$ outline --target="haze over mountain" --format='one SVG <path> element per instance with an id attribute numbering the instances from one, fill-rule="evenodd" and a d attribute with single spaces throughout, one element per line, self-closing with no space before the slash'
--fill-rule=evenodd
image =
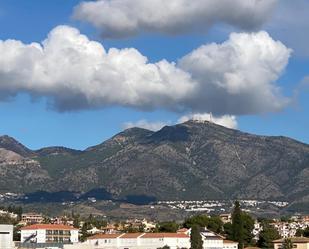
<path id="1" fill-rule="evenodd" d="M 35 151 L 30 150 L 12 138 L 5 136 L 0 137 L 0 192 L 6 192 L 29 193 L 37 191 L 46 191 L 51 192 L 68 191 L 85 193 L 95 189 L 101 189 L 106 195 L 116 199 L 125 199 L 131 196 L 146 196 L 161 200 L 188 200 L 245 198 L 265 200 L 287 200 L 294 203 L 309 203 L 309 145 L 297 141 L 286 137 L 271 137 L 254 135 L 227 128 L 208 122 L 189 121 L 182 124 L 167 126 L 156 132 L 138 128 L 127 129 L 108 140 L 100 144 L 81 151 L 60 147 L 45 148 Z"/>

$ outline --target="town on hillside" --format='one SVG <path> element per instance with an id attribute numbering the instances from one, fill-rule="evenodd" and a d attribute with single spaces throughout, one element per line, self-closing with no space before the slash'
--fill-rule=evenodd
<path id="1" fill-rule="evenodd" d="M 294 248 L 303 249 L 309 248 L 309 215 L 296 215 L 279 219 L 268 219 L 251 216 L 245 209 L 241 209 L 240 203 L 236 200 L 232 213 L 225 213 L 215 216 L 210 216 L 204 212 L 186 218 L 183 222 L 167 221 L 158 221 L 143 219 L 111 220 L 106 217 L 91 215 L 84 217 L 74 212 L 57 217 L 51 217 L 38 213 L 24 213 L 21 207 L 0 207 L 0 249 L 24 249 L 28 248 L 41 249 L 49 248 L 58 249 L 161 249 L 179 249 L 183 248 L 200 249 L 228 249 L 261 248 L 290 249 Z"/>

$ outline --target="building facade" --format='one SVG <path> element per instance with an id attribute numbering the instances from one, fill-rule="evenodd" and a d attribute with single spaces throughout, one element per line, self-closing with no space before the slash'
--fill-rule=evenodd
<path id="1" fill-rule="evenodd" d="M 77 243 L 78 241 L 78 229 L 66 225 L 44 224 L 35 224 L 37 225 L 33 225 L 22 227 L 21 230 L 21 243 Z"/>
<path id="2" fill-rule="evenodd" d="M 201 236 L 203 241 L 203 248 L 206 249 L 222 249 L 223 247 L 223 243 L 224 239 L 223 237 L 216 234 L 206 229 L 205 230 L 201 232 Z"/>
<path id="3" fill-rule="evenodd" d="M 309 238 L 303 237 L 293 237 L 288 239 L 292 240 L 291 241 L 293 245 L 293 248 L 298 249 L 309 249 Z M 273 241 L 274 247 L 274 249 L 283 249 L 283 244 L 284 246 L 285 239 L 281 239 Z"/>
<path id="4" fill-rule="evenodd" d="M 238 249 L 238 242 L 236 242 L 229 240 L 223 240 L 223 249 Z"/>
<path id="5" fill-rule="evenodd" d="M 43 214 L 31 213 L 23 213 L 22 216 L 21 221 L 22 223 L 27 225 L 30 224 L 38 224 L 42 223 L 44 219 L 42 215 Z"/>
<path id="6" fill-rule="evenodd" d="M 91 245 L 96 249 L 154 249 L 161 248 L 167 246 L 171 249 L 187 248 L 191 248 L 190 237 L 190 230 L 184 228 L 183 232 L 173 233 L 133 233 L 111 234 L 98 234 L 88 238 L 87 242 Z M 213 233 L 205 229 L 201 234 L 203 241 L 203 249 L 238 249 L 238 243 L 232 241 L 224 240 L 224 238 Z"/>
<path id="7" fill-rule="evenodd" d="M 156 249 L 161 247 L 168 246 L 172 249 L 183 248 L 190 248 L 190 236 L 185 234 L 173 233 L 130 233 L 126 234 L 99 234 L 88 238 L 87 242 L 97 249 Z"/>
<path id="8" fill-rule="evenodd" d="M 0 224 L 0 248 L 3 249 L 12 249 L 14 248 L 13 237 L 13 225 L 4 225 Z"/>

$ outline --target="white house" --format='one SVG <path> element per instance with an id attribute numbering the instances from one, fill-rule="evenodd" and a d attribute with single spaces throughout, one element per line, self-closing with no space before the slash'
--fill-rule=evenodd
<path id="1" fill-rule="evenodd" d="M 77 243 L 78 241 L 78 229 L 66 225 L 48 224 L 37 224 L 33 225 L 27 226 L 21 228 L 21 243 L 25 243 L 29 242 L 34 243 Z"/>
<path id="2" fill-rule="evenodd" d="M 0 223 L 0 248 L 3 249 L 12 249 L 14 248 L 13 237 L 13 225 L 1 225 Z"/>
<path id="3" fill-rule="evenodd" d="M 223 249 L 237 249 L 238 247 L 238 242 L 233 241 L 229 240 L 223 240 Z"/>
<path id="4" fill-rule="evenodd" d="M 183 248 L 190 248 L 190 238 L 188 235 L 180 233 L 130 233 L 126 234 L 98 234 L 88 238 L 87 242 L 92 245 L 97 249 L 156 249 L 161 247 L 168 246 L 172 249 Z"/>
<path id="5" fill-rule="evenodd" d="M 145 234 L 141 236 L 140 242 L 141 248 L 146 249 L 154 249 L 158 248 L 163 247 L 166 245 L 170 247 L 170 249 L 185 248 L 189 248 L 191 247 L 190 240 L 190 236 L 186 234 L 180 233 L 145 233 Z"/>
<path id="6" fill-rule="evenodd" d="M 203 248 L 206 249 L 222 249 L 223 247 L 223 237 L 220 236 L 206 229 L 205 230 L 201 232 L 201 234 L 203 242 Z"/>

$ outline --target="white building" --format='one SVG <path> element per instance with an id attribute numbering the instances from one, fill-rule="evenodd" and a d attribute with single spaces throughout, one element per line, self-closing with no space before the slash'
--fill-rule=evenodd
<path id="1" fill-rule="evenodd" d="M 281 237 L 285 238 L 294 237 L 295 237 L 296 233 L 298 229 L 304 229 L 308 227 L 309 227 L 309 222 L 304 221 L 302 222 L 280 222 L 272 223 L 273 227 L 277 229 Z"/>
<path id="2" fill-rule="evenodd" d="M 171 233 L 142 233 L 102 234 L 98 234 L 88 238 L 87 242 L 91 245 L 96 249 L 154 249 L 161 248 L 168 245 L 171 249 L 186 248 L 191 248 L 189 230 L 186 229 L 185 232 Z M 207 230 L 201 232 L 203 242 L 203 249 L 238 249 L 238 243 L 236 242 L 226 240 L 222 237 Z"/>
<path id="3" fill-rule="evenodd" d="M 236 242 L 229 240 L 223 240 L 223 249 L 237 249 L 238 247 L 238 242 Z"/>
<path id="4" fill-rule="evenodd" d="M 46 224 L 37 224 L 33 225 L 27 226 L 21 228 L 21 243 L 73 243 L 77 243 L 78 241 L 78 229 L 66 225 Z"/>
<path id="5" fill-rule="evenodd" d="M 231 223 L 232 221 L 232 216 L 229 212 L 228 214 L 220 214 L 219 216 L 222 222 L 225 223 Z"/>
<path id="6" fill-rule="evenodd" d="M 144 226 L 144 231 L 147 232 L 153 231 L 156 227 L 156 223 L 155 222 L 147 221 L 145 218 L 142 222 L 143 228 Z"/>
<path id="7" fill-rule="evenodd" d="M 42 223 L 44 219 L 42 215 L 43 214 L 31 213 L 23 213 L 22 216 L 21 223 L 24 224 L 37 224 Z"/>
<path id="8" fill-rule="evenodd" d="M 87 242 L 92 245 L 97 249 L 156 249 L 161 247 L 168 246 L 172 249 L 183 248 L 190 248 L 190 238 L 188 235 L 180 233 L 130 233 L 126 234 L 98 234 L 89 238 L 88 238 Z"/>
<path id="9" fill-rule="evenodd" d="M 0 223 L 0 248 L 3 249 L 12 249 L 14 248 L 13 239 L 13 225 L 1 225 Z"/>
<path id="10" fill-rule="evenodd" d="M 263 229 L 263 228 L 260 222 L 256 221 L 255 220 L 254 227 L 252 233 L 254 236 L 254 238 L 253 239 L 257 241 L 259 240 L 259 235 Z"/>
<path id="11" fill-rule="evenodd" d="M 201 234 L 203 242 L 203 248 L 206 249 L 222 249 L 223 247 L 223 237 L 220 236 L 206 229 L 205 230 L 201 232 Z"/>
<path id="12" fill-rule="evenodd" d="M 87 243 L 76 243 L 78 244 L 68 245 L 63 245 L 63 249 L 93 249 L 95 248 L 91 245 Z"/>

